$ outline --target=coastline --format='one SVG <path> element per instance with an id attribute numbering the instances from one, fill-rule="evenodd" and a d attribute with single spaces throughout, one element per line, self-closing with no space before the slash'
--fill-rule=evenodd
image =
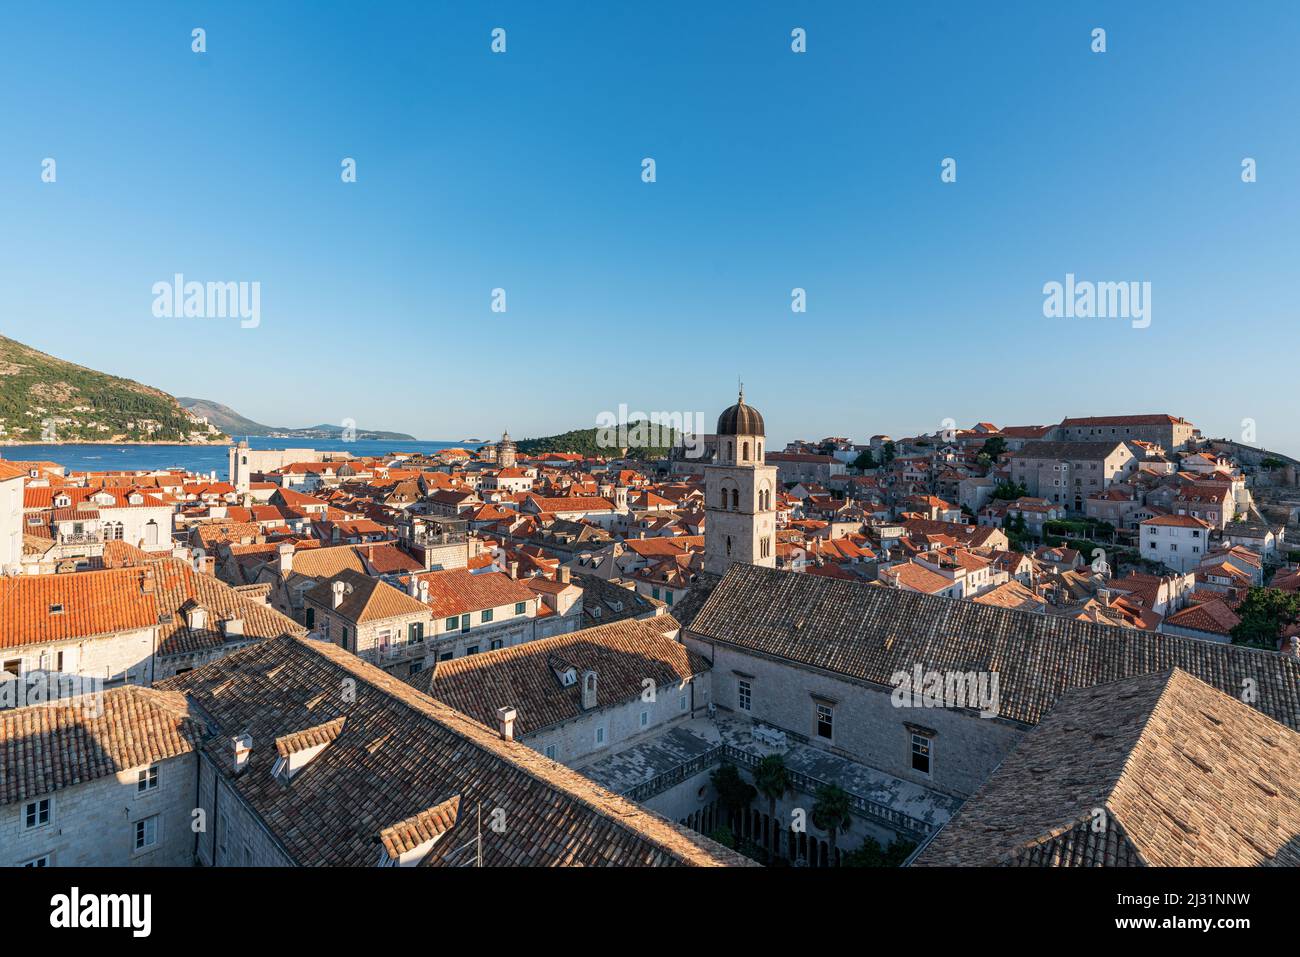
<path id="1" fill-rule="evenodd" d="M 224 441 L 198 442 L 131 440 L 115 441 L 93 440 L 53 441 L 21 442 L 4 440 L 0 440 L 0 447 L 52 447 L 90 445 L 103 446 L 149 446 L 204 447 L 222 447 L 234 444 L 232 440 L 228 439 Z"/>

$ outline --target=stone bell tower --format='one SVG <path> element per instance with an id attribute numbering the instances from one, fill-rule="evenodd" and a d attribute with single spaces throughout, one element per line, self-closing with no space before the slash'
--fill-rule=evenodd
<path id="1" fill-rule="evenodd" d="M 714 462 L 705 468 L 706 511 L 705 571 L 720 575 L 735 561 L 775 568 L 775 498 L 777 487 L 777 467 L 766 465 L 764 460 L 765 428 L 763 417 L 756 409 L 745 404 L 742 387 L 737 403 L 720 414 L 717 426 L 717 450 Z"/>

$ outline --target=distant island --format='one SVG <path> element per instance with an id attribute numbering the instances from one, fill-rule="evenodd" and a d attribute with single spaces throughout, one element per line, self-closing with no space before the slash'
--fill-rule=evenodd
<path id="1" fill-rule="evenodd" d="M 43 444 L 225 444 L 230 440 L 219 425 L 183 409 L 175 398 L 162 391 L 134 381 L 93 370 L 42 352 L 0 335 L 0 445 Z"/>
<path id="2" fill-rule="evenodd" d="M 268 426 L 248 419 L 229 407 L 213 401 L 189 397 L 178 397 L 177 401 L 183 409 L 204 419 L 231 436 L 239 437 L 250 436 L 295 439 L 315 439 L 336 440 L 341 438 L 345 428 L 340 425 L 322 424 L 299 428 Z M 385 440 L 418 441 L 414 436 L 398 432 L 357 428 L 354 437 L 359 440 Z"/>

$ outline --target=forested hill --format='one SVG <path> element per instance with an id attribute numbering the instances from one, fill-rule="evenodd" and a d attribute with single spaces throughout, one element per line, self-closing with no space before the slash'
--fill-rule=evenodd
<path id="1" fill-rule="evenodd" d="M 134 381 L 100 372 L 43 353 L 0 335 L 0 442 L 207 442 L 223 442 L 227 436 L 195 421 L 169 394 Z"/>
<path id="2" fill-rule="evenodd" d="M 520 455 L 534 456 L 544 453 L 578 453 L 590 458 L 618 458 L 622 452 L 619 447 L 600 445 L 597 434 L 605 430 L 591 428 L 571 431 L 556 435 L 521 440 L 516 444 Z M 646 432 L 649 438 L 658 441 L 654 444 L 643 444 L 637 433 L 637 423 L 628 424 L 628 445 L 626 455 L 630 458 L 650 460 L 665 458 L 671 446 L 677 439 L 677 433 L 665 427 L 656 434 L 647 428 Z"/>

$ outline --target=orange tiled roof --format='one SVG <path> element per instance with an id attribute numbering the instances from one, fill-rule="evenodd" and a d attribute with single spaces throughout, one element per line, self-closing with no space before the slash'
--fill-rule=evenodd
<path id="1" fill-rule="evenodd" d="M 499 572 L 473 574 L 466 570 L 455 570 L 431 572 L 417 575 L 418 580 L 429 584 L 429 605 L 435 618 L 447 618 L 455 615 L 537 599 L 535 593 L 520 583 Z M 410 580 L 404 576 L 400 581 L 404 584 Z"/>

